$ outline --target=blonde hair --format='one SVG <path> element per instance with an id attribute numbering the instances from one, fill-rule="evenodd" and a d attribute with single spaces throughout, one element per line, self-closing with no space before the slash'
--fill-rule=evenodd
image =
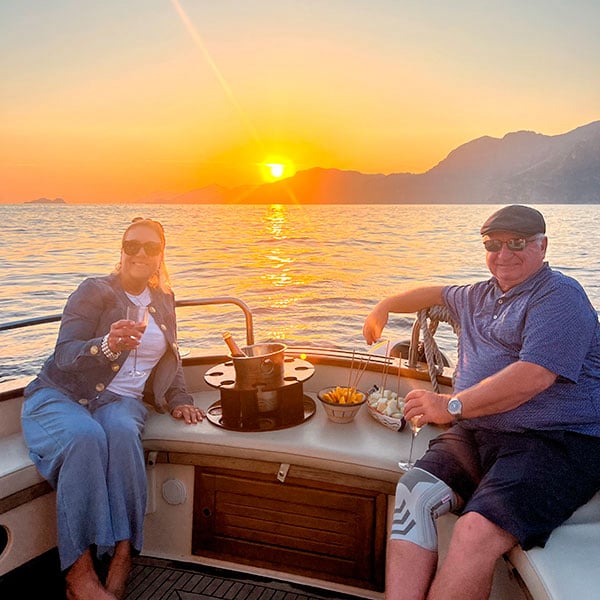
<path id="1" fill-rule="evenodd" d="M 161 289 L 164 293 L 170 293 L 172 289 L 165 261 L 165 257 L 164 253 L 166 244 L 164 230 L 160 222 L 154 220 L 141 217 L 135 217 L 123 233 L 122 240 L 122 245 L 130 230 L 136 227 L 143 226 L 153 230 L 159 236 L 162 249 L 161 261 L 157 270 L 150 278 L 148 282 L 148 287 Z M 115 274 L 119 272 L 121 267 L 120 261 L 115 270 Z"/>

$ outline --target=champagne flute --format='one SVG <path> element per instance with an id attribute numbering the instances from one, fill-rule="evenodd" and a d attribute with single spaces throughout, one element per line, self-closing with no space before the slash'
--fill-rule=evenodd
<path id="1" fill-rule="evenodd" d="M 126 319 L 135 322 L 135 326 L 143 335 L 148 323 L 149 314 L 147 306 L 131 305 L 127 307 Z M 145 375 L 145 372 L 137 370 L 137 347 L 133 352 L 133 366 L 128 374 L 133 377 L 141 377 Z"/>
<path id="2" fill-rule="evenodd" d="M 398 462 L 399 467 L 405 471 L 412 469 L 414 465 L 412 458 L 414 443 L 414 441 L 422 426 L 417 425 L 417 421 L 418 421 L 421 415 L 417 415 L 419 416 L 414 417 L 409 421 L 409 425 L 411 430 L 411 437 L 408 460 Z"/>

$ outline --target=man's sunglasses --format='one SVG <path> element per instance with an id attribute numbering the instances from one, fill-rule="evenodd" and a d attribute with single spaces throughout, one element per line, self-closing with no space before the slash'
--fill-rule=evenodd
<path id="1" fill-rule="evenodd" d="M 527 245 L 529 243 L 533 241 L 533 239 L 528 240 L 524 238 L 514 238 L 506 241 L 498 240 L 496 239 L 483 241 L 483 244 L 486 250 L 486 251 L 495 253 L 501 251 L 503 245 L 505 244 L 509 251 L 523 251 Z"/>
<path id="2" fill-rule="evenodd" d="M 162 251 L 162 246 L 160 242 L 147 241 L 143 243 L 137 240 L 124 240 L 122 246 L 123 250 L 127 255 L 132 256 L 137 255 L 142 247 L 146 255 L 151 257 L 158 256 Z"/>

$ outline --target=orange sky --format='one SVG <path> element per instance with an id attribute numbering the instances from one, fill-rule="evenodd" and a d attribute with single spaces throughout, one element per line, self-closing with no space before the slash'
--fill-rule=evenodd
<path id="1" fill-rule="evenodd" d="M 500 137 L 511 131 L 527 129 L 554 136 L 600 118 L 600 45 L 596 30 L 600 17 L 600 4 L 587 0 L 575 0 L 568 4 L 509 1 L 491 7 L 474 1 L 399 2 L 395 0 L 225 0 L 202 2 L 196 0 L 97 2 L 19 0 L 0 4 L 0 202 L 22 202 L 41 197 L 62 197 L 68 202 L 127 202 L 171 196 L 212 184 L 231 186 L 264 181 L 261 163 L 284 161 L 303 169 L 319 166 L 358 170 L 366 173 L 423 172 L 434 166 L 458 145 L 483 135 Z"/>

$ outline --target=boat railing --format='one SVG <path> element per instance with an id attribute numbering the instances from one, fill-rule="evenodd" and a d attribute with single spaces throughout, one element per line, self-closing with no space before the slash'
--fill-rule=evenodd
<path id="1" fill-rule="evenodd" d="M 176 301 L 176 307 L 188 307 L 212 305 L 232 304 L 240 308 L 244 314 L 246 329 L 246 337 L 247 345 L 251 345 L 254 344 L 254 329 L 252 312 L 246 303 L 237 298 L 228 296 L 223 296 L 219 297 L 213 297 L 188 300 L 180 300 Z"/>
<path id="2" fill-rule="evenodd" d="M 246 303 L 237 298 L 228 296 L 222 296 L 185 300 L 176 300 L 176 307 L 190 307 L 212 305 L 233 304 L 241 309 L 245 318 L 246 335 L 247 345 L 254 345 L 254 328 L 252 312 Z M 61 320 L 62 314 L 55 314 L 8 322 L 0 325 L 0 332 L 42 324 L 57 322 Z"/>
<path id="3" fill-rule="evenodd" d="M 419 357 L 420 324 L 420 320 L 417 318 L 414 322 L 412 327 L 410 343 L 408 354 L 408 362 L 407 366 L 410 368 L 417 368 Z"/>

